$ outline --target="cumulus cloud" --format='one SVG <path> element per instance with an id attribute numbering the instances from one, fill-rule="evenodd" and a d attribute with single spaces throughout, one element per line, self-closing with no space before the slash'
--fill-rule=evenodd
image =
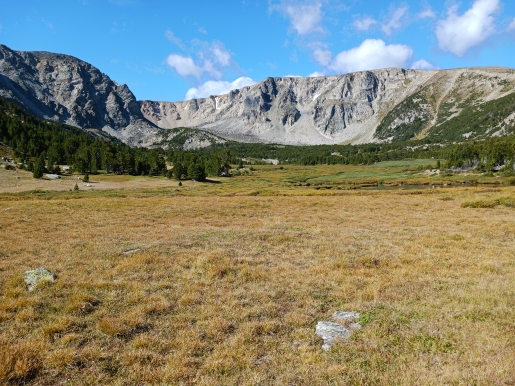
<path id="1" fill-rule="evenodd" d="M 356 29 L 360 31 L 367 31 L 373 26 L 378 23 L 376 20 L 368 16 L 365 16 L 364 18 L 356 20 L 353 24 Z"/>
<path id="2" fill-rule="evenodd" d="M 278 11 L 290 20 L 291 28 L 296 31 L 300 35 L 305 35 L 316 32 L 324 32 L 321 22 L 323 17 L 323 13 L 321 9 L 322 4 L 318 2 L 310 4 L 299 5 L 289 4 L 284 2 L 279 5 L 271 6 L 270 10 Z"/>
<path id="3" fill-rule="evenodd" d="M 400 45 L 396 44 L 386 45 L 384 41 L 379 39 L 366 39 L 360 46 L 339 53 L 330 64 L 328 68 L 334 72 L 343 73 L 391 67 L 406 67 L 407 62 L 411 57 L 413 53 L 412 48 L 406 45 Z"/>
<path id="4" fill-rule="evenodd" d="M 330 62 L 332 57 L 332 53 L 331 52 L 328 48 L 327 44 L 320 42 L 314 42 L 308 45 L 308 46 L 312 51 L 313 57 L 318 64 L 322 66 L 327 66 Z"/>
<path id="5" fill-rule="evenodd" d="M 217 69 L 215 65 L 211 60 L 207 59 L 203 61 L 203 66 L 202 68 L 203 72 L 209 73 L 210 75 L 216 79 L 220 79 L 223 75 L 222 72 Z"/>
<path id="6" fill-rule="evenodd" d="M 191 57 L 186 57 L 181 55 L 175 54 L 170 54 L 166 61 L 168 65 L 174 69 L 180 75 L 184 77 L 190 76 L 194 76 L 200 78 L 205 69 L 197 65 Z"/>
<path id="7" fill-rule="evenodd" d="M 512 31 L 515 30 L 515 17 L 510 24 L 507 29 L 508 31 Z M 1 30 L 1 24 L 0 26 L 0 32 Z"/>
<path id="8" fill-rule="evenodd" d="M 220 79 L 223 77 L 222 68 L 232 65 L 231 54 L 220 41 L 216 41 L 209 43 L 197 40 L 193 42 L 196 47 L 196 51 L 197 61 L 190 56 L 186 56 L 178 54 L 170 54 L 165 62 L 180 75 L 184 77 L 193 76 L 200 79 L 205 73 L 216 79 Z M 168 29 L 165 34 L 169 40 L 180 46 L 182 45 L 182 41 L 178 38 Z"/>
<path id="9" fill-rule="evenodd" d="M 439 20 L 436 29 L 436 34 L 439 44 L 440 49 L 450 52 L 458 56 L 462 56 L 471 48 L 483 42 L 490 36 L 496 33 L 494 14 L 499 11 L 501 6 L 499 0 L 476 0 L 473 4 L 471 8 L 461 15 L 457 13 L 458 6 L 452 6 L 448 11 L 447 18 L 443 20 Z"/>
<path id="10" fill-rule="evenodd" d="M 399 8 L 393 10 L 393 11 L 389 17 L 387 22 L 381 25 L 381 29 L 386 35 L 390 35 L 396 29 L 400 29 L 403 25 L 402 21 L 408 10 L 408 6 L 404 6 Z"/>
<path id="11" fill-rule="evenodd" d="M 308 77 L 318 77 L 325 76 L 325 73 L 323 72 L 316 71 L 308 75 Z"/>
<path id="12" fill-rule="evenodd" d="M 224 46 L 221 42 L 216 41 L 211 44 L 210 49 L 217 63 L 218 63 L 223 66 L 227 66 L 230 65 L 231 58 L 231 54 L 226 50 Z"/>
<path id="13" fill-rule="evenodd" d="M 183 44 L 181 39 L 175 36 L 173 32 L 171 30 L 167 29 L 165 32 L 165 35 L 168 40 L 173 43 L 179 47 L 184 50 L 185 48 L 184 44 Z"/>
<path id="14" fill-rule="evenodd" d="M 185 99 L 188 100 L 196 98 L 205 98 L 211 96 L 226 94 L 232 90 L 254 85 L 256 82 L 252 79 L 248 77 L 241 77 L 232 82 L 222 81 L 214 81 L 210 80 L 202 84 L 196 88 L 191 88 L 187 91 Z"/>
<path id="15" fill-rule="evenodd" d="M 434 65 L 427 61 L 423 59 L 416 61 L 412 64 L 411 69 L 430 70 L 438 69 L 439 67 L 435 65 Z"/>

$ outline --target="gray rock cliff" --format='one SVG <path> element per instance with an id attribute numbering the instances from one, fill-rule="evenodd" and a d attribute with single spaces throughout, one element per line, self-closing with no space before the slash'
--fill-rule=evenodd
<path id="1" fill-rule="evenodd" d="M 32 52 L 14 51 L 0 44 L 0 96 L 25 108 L 31 113 L 42 118 L 57 120 L 77 127 L 101 129 L 131 145 L 149 145 L 157 139 L 156 134 L 159 129 L 146 120 L 140 111 L 138 102 L 126 85 L 119 85 L 92 65 L 71 56 L 44 52 Z"/>
<path id="2" fill-rule="evenodd" d="M 176 137 L 192 136 L 181 146 L 190 148 L 206 146 L 223 138 L 239 141 L 313 145 L 320 144 L 383 142 L 420 138 L 443 132 L 453 125 L 447 123 L 461 114 L 480 109 L 483 104 L 506 97 L 515 92 L 515 70 L 497 67 L 423 71 L 391 68 L 332 76 L 300 78 L 291 77 L 268 78 L 252 86 L 232 91 L 227 94 L 179 102 L 138 101 L 126 85 L 119 85 L 90 64 L 70 56 L 43 52 L 14 51 L 0 44 L 0 96 L 26 108 L 30 113 L 45 118 L 57 120 L 85 129 L 91 128 L 100 129 L 131 145 L 144 146 L 160 145 L 165 146 Z M 503 135 L 515 131 L 515 111 L 502 112 L 503 120 L 494 126 L 475 131 L 467 127 L 464 133 L 455 135 L 455 139 L 479 139 L 494 135 Z M 189 131 L 182 128 L 195 128 Z"/>
<path id="3" fill-rule="evenodd" d="M 164 128 L 171 128 L 179 126 L 197 127 L 230 139 L 295 144 L 327 144 L 344 142 L 361 143 L 372 141 L 379 118 L 400 100 L 415 92 L 420 84 L 428 80 L 435 72 L 398 69 L 385 69 L 381 70 L 360 72 L 345 75 L 310 78 L 268 78 L 258 84 L 220 96 L 174 103 L 144 101 L 140 102 L 141 110 L 144 116 L 158 126 Z"/>
<path id="4" fill-rule="evenodd" d="M 359 72 L 335 76 L 308 78 L 268 78 L 254 86 L 232 91 L 225 95 L 180 102 L 162 102 L 140 101 L 142 114 L 150 121 L 162 128 L 172 128 L 182 126 L 199 128 L 229 139 L 253 142 L 272 142 L 286 144 L 308 144 L 362 143 L 403 139 L 401 133 L 417 122 L 420 128 L 415 135 L 421 139 L 430 129 L 459 114 L 468 105 L 478 105 L 507 95 L 515 91 L 515 70 L 492 67 L 426 71 L 393 68 Z M 455 113 L 451 117 L 449 110 Z M 381 132 L 376 131 L 381 126 Z"/>

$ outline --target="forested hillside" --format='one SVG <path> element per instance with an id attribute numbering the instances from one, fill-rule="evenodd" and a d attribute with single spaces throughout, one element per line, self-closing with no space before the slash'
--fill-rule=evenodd
<path id="1" fill-rule="evenodd" d="M 95 173 L 99 170 L 120 174 L 146 175 L 159 174 L 163 173 L 166 169 L 163 153 L 160 149 L 132 148 L 116 139 L 103 134 L 99 137 L 95 135 L 95 131 L 87 132 L 77 128 L 57 122 L 40 119 L 27 114 L 20 108 L 0 97 L 0 140 L 14 151 L 14 156 L 30 170 L 35 163 L 43 163 L 48 171 L 57 171 L 58 165 L 70 165 L 74 171 L 82 173 Z"/>
<path id="2" fill-rule="evenodd" d="M 321 164 L 372 164 L 376 162 L 409 158 L 420 159 L 444 159 L 443 167 L 464 167 L 487 171 L 505 167 L 506 173 L 512 173 L 515 154 L 515 135 L 495 137 L 480 141 L 471 141 L 447 145 L 431 142 L 430 138 L 423 140 L 380 144 L 296 146 L 230 142 L 214 144 L 207 148 L 192 151 L 132 148 L 116 139 L 94 131 L 87 132 L 61 123 L 39 119 L 26 114 L 18 107 L 0 98 L 0 140 L 13 150 L 15 158 L 30 170 L 37 162 L 49 171 L 58 172 L 58 165 L 71 165 L 74 171 L 82 173 L 95 173 L 100 170 L 117 174 L 154 175 L 166 173 L 165 158 L 174 166 L 168 173 L 168 177 L 202 179 L 209 176 L 229 175 L 229 164 L 257 163 L 272 159 L 284 164 L 316 165 Z M 487 115 L 485 119 L 496 119 Z M 478 125 L 482 121 L 478 115 Z"/>

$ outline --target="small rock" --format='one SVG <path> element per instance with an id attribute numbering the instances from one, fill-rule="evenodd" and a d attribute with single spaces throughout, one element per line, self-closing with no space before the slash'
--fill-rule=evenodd
<path id="1" fill-rule="evenodd" d="M 345 321 L 354 321 L 360 318 L 360 314 L 358 312 L 346 311 L 336 311 L 332 316 L 333 318 Z"/>
<path id="2" fill-rule="evenodd" d="M 349 330 L 343 326 L 341 324 L 327 321 L 321 321 L 317 323 L 317 324 L 315 333 L 323 339 L 324 343 L 322 346 L 322 349 L 327 350 L 329 349 L 333 341 L 338 338 L 348 338 L 350 334 Z"/>
<path id="3" fill-rule="evenodd" d="M 269 355 L 267 355 L 263 357 L 258 359 L 255 361 L 254 362 L 255 365 L 260 365 L 265 362 L 269 361 L 271 359 Z"/>
<path id="4" fill-rule="evenodd" d="M 46 174 L 46 177 L 49 179 L 60 179 L 60 176 L 56 174 Z"/>
<path id="5" fill-rule="evenodd" d="M 127 250 L 122 252 L 123 254 L 128 255 L 136 252 L 140 250 L 139 248 L 135 248 L 137 249 L 133 249 Z"/>
<path id="6" fill-rule="evenodd" d="M 31 291 L 39 284 L 42 282 L 54 282 L 56 277 L 53 273 L 48 270 L 44 268 L 40 267 L 33 270 L 26 271 L 24 275 L 24 279 L 28 287 L 28 290 Z"/>

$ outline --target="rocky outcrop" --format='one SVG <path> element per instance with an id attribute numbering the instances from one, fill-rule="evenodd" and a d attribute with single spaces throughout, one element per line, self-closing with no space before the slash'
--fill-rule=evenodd
<path id="1" fill-rule="evenodd" d="M 145 117 L 161 128 L 171 128 L 181 126 L 200 128 L 229 139 L 296 144 L 324 144 L 346 142 L 359 143 L 372 141 L 380 116 L 388 111 L 399 101 L 415 92 L 420 84 L 428 80 L 436 72 L 398 69 L 385 69 L 337 76 L 308 78 L 268 78 L 254 86 L 232 91 L 225 95 L 182 102 L 160 102 L 144 101 L 140 102 L 141 110 Z"/>
<path id="2" fill-rule="evenodd" d="M 466 106 L 500 98 L 515 91 L 515 71 L 507 68 L 472 68 L 426 71 L 393 68 L 359 72 L 344 75 L 310 78 L 268 78 L 254 86 L 232 91 L 225 95 L 182 102 L 160 102 L 144 101 L 140 102 L 141 111 L 146 118 L 161 128 L 195 127 L 229 139 L 256 142 L 273 142 L 287 144 L 309 144 L 360 143 L 409 139 L 415 136 L 421 138 L 432 128 L 460 113 Z"/>
<path id="3" fill-rule="evenodd" d="M 92 128 L 100 129 L 132 145 L 149 145 L 157 139 L 156 134 L 159 129 L 146 120 L 140 110 L 137 100 L 126 85 L 119 85 L 92 65 L 71 56 L 44 52 L 32 52 L 14 51 L 0 44 L 0 96 L 23 107 L 30 113 L 43 118 L 56 120 L 85 129 Z"/>
<path id="4" fill-rule="evenodd" d="M 26 108 L 28 112 L 41 117 L 57 120 L 85 129 L 99 129 L 131 145 L 146 146 L 155 145 L 188 148 L 202 147 L 228 139 L 246 142 L 265 142 L 303 145 L 397 141 L 420 138 L 446 130 L 445 124 L 471 107 L 478 109 L 484 103 L 502 98 L 515 91 L 515 71 L 507 68 L 470 68 L 428 71 L 391 68 L 335 76 L 300 78 L 291 77 L 268 78 L 257 84 L 217 96 L 180 102 L 137 101 L 127 86 L 118 84 L 89 64 L 71 56 L 41 52 L 22 52 L 0 45 L 0 96 Z M 477 133 L 467 128 L 457 139 L 476 139 L 491 135 L 503 135 L 514 130 L 513 111 L 508 111 L 500 124 Z M 195 128 L 188 133 L 183 128 Z"/>

